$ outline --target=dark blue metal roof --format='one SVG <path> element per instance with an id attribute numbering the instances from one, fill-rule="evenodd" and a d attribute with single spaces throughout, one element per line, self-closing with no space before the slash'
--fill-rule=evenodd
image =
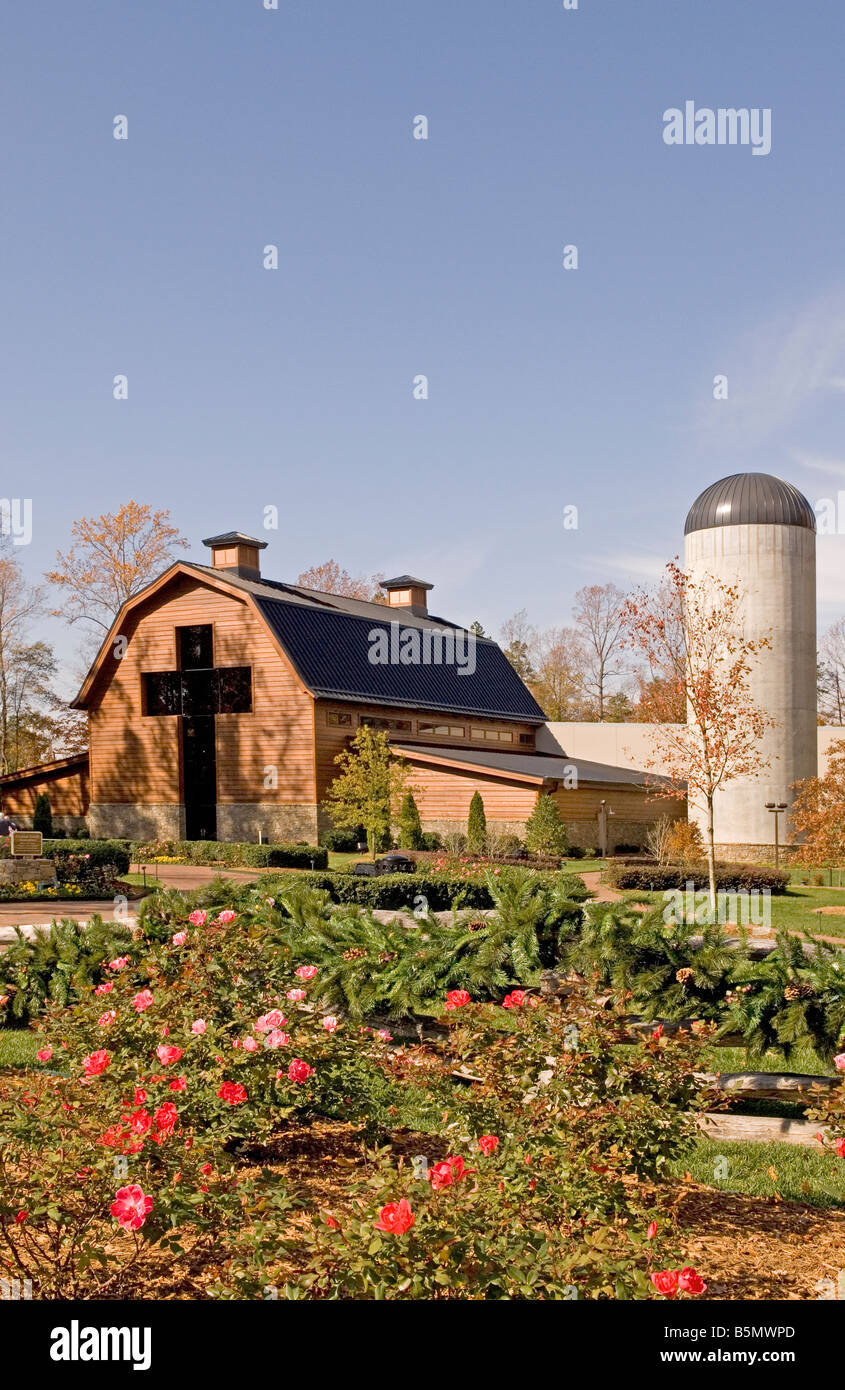
<path id="1" fill-rule="evenodd" d="M 386 612 L 383 618 L 357 616 L 331 609 L 256 596 L 256 604 L 307 688 L 316 696 L 537 723 L 545 721 L 543 712 L 498 646 L 487 639 L 474 639 L 474 672 L 461 673 L 461 659 L 466 668 L 465 649 L 458 645 L 456 663 L 424 664 L 421 660 L 406 664 L 391 660 L 382 665 L 369 659 L 376 649 L 371 634 L 381 631 L 389 646 L 392 626 L 396 629 L 399 654 L 403 649 L 403 633 L 413 633 L 407 640 L 422 643 L 426 631 L 454 636 L 455 628 L 405 623 Z M 437 640 L 432 641 L 432 657 L 437 651 Z"/>
<path id="2" fill-rule="evenodd" d="M 686 520 L 684 534 L 714 527 L 747 524 L 793 525 L 816 531 L 816 519 L 811 505 L 796 487 L 771 475 L 760 473 L 740 473 L 717 481 L 700 494 L 690 510 Z"/>

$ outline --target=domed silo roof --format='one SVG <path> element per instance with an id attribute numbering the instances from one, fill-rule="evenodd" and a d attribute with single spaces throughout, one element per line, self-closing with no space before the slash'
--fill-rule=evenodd
<path id="1" fill-rule="evenodd" d="M 790 484 L 769 474 L 749 472 L 732 475 L 714 483 L 704 490 L 693 504 L 686 519 L 684 534 L 713 527 L 749 524 L 793 525 L 816 531 L 816 518 L 810 503 L 799 490 Z"/>

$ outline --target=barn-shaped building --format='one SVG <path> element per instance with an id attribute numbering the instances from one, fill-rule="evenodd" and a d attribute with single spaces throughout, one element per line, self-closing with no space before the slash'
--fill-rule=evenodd
<path id="1" fill-rule="evenodd" d="M 316 840 L 328 823 L 323 804 L 336 769 L 335 759 L 363 723 L 386 729 L 397 754 L 407 760 L 425 829 L 465 829 L 471 797 L 479 790 L 489 822 L 520 832 L 540 793 L 557 798 L 574 844 L 644 843 L 646 824 L 664 814 L 683 815 L 683 802 L 658 798 L 643 772 L 570 760 L 547 734 L 543 712 L 496 643 L 428 613 L 429 584 L 407 574 L 384 582 L 385 603 L 367 602 L 266 579 L 260 573 L 261 540 L 233 531 L 204 541 L 212 550 L 210 566 L 180 560 L 122 607 L 73 705 L 89 714 L 90 756 L 70 767 L 80 804 L 55 817 L 69 829 L 84 816 L 93 836 L 236 840 Z M 56 798 L 62 770 L 56 764 L 0 778 L 4 809 L 25 824 L 38 790 Z"/>

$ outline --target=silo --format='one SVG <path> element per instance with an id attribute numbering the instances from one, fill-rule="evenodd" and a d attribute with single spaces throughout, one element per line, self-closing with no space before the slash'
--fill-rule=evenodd
<path id="1" fill-rule="evenodd" d="M 714 814 L 717 852 L 724 856 L 751 857 L 755 850 L 767 852 L 774 842 L 774 816 L 766 809 L 765 802 L 793 802 L 792 783 L 817 774 L 816 523 L 813 510 L 806 498 L 792 485 L 765 473 L 746 473 L 728 476 L 707 488 L 693 504 L 685 523 L 685 569 L 693 575 L 713 574 L 726 583 L 740 585 L 744 634 L 750 638 L 770 637 L 772 648 L 761 652 L 749 680 L 753 700 L 776 721 L 761 740 L 761 756 L 771 762 L 755 779 L 730 781 L 717 795 Z M 788 813 L 780 818 L 782 843 L 792 840 Z"/>

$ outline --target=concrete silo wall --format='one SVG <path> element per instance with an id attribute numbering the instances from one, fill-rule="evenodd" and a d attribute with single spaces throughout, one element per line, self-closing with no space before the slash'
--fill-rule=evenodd
<path id="1" fill-rule="evenodd" d="M 719 853 L 743 855 L 758 847 L 764 852 L 773 841 L 773 816 L 764 808 L 765 801 L 793 802 L 792 783 L 816 775 L 818 761 L 815 533 L 804 526 L 742 523 L 692 531 L 685 539 L 685 569 L 699 577 L 706 572 L 740 588 L 745 636 L 759 638 L 769 636 L 773 646 L 761 653 L 749 680 L 753 698 L 776 722 L 761 740 L 761 760 L 770 759 L 756 778 L 731 781 L 716 797 L 715 832 Z M 792 840 L 787 816 L 780 817 L 782 839 Z M 690 814 L 704 826 L 702 814 L 690 806 Z"/>

